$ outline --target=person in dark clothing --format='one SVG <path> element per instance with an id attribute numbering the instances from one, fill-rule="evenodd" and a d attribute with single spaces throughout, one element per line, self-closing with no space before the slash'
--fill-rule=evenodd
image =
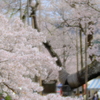
<path id="1" fill-rule="evenodd" d="M 96 91 L 93 96 L 92 100 L 99 100 L 99 95 L 98 97 L 97 91 Z"/>

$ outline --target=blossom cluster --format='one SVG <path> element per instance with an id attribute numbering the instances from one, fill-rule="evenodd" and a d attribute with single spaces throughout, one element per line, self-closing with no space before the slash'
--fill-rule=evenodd
<path id="1" fill-rule="evenodd" d="M 41 51 L 40 50 L 39 48 L 42 46 L 42 42 L 46 42 L 46 39 L 45 34 L 41 33 L 43 32 L 38 32 L 30 26 L 24 25 L 20 19 L 18 18 L 13 19 L 15 20 L 8 20 L 4 15 L 0 14 L 0 83 L 2 87 L 2 91 L 7 92 L 13 97 L 11 98 L 16 98 L 19 100 L 33 100 L 33 98 L 39 94 L 35 94 L 43 90 L 43 88 L 40 84 L 33 81 L 34 77 L 36 76 L 43 80 L 53 80 L 58 78 L 58 72 L 60 69 L 55 63 L 56 59 L 49 56 Z"/>

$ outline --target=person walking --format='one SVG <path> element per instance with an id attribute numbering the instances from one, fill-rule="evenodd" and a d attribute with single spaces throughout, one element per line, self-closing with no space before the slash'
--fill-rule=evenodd
<path id="1" fill-rule="evenodd" d="M 79 98 L 82 100 L 84 99 L 83 96 L 82 92 L 80 90 Z"/>
<path id="2" fill-rule="evenodd" d="M 99 100 L 99 95 L 98 97 L 97 91 L 96 91 L 93 96 L 92 100 Z"/>

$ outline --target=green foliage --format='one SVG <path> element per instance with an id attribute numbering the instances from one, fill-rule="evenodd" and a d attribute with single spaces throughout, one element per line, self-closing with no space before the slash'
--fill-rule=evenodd
<path id="1" fill-rule="evenodd" d="M 7 95 L 5 98 L 5 100 L 12 100 L 11 96 Z"/>
<path id="2" fill-rule="evenodd" d="M 0 96 L 4 95 L 2 94 L 4 93 L 0 93 Z"/>

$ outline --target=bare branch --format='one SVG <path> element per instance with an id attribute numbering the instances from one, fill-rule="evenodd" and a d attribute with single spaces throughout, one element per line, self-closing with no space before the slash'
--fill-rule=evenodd
<path id="1" fill-rule="evenodd" d="M 15 93 L 16 93 L 14 89 L 9 86 L 9 85 L 4 82 L 3 83 L 7 88 L 11 90 Z"/>

